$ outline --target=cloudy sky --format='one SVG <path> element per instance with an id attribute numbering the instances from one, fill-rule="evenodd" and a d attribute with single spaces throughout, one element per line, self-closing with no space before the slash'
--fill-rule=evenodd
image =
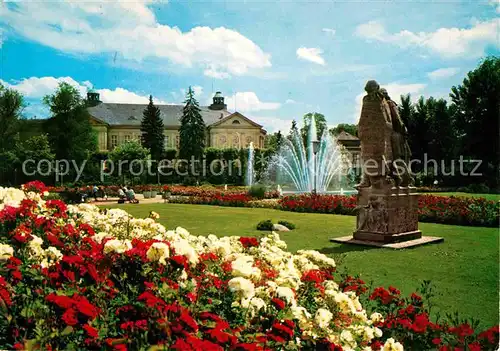
<path id="1" fill-rule="evenodd" d="M 47 117 L 47 111 L 40 102 L 41 98 L 55 89 L 59 81 L 66 81 L 78 87 L 84 95 L 90 86 L 99 91 L 104 102 L 143 103 L 151 93 L 158 104 L 182 103 L 187 86 L 193 86 L 200 104 L 208 104 L 214 91 L 223 91 L 229 110 L 237 110 L 260 123 L 269 131 L 288 130 L 292 119 L 300 120 L 306 112 L 319 112 L 326 115 L 329 125 L 356 122 L 365 81 L 375 79 L 395 97 L 401 94 L 447 97 L 451 86 L 460 83 L 467 72 L 475 68 L 484 55 L 499 54 L 500 30 L 500 0 L 382 1 L 281 1 L 277 0 L 183 1 L 75 1 L 0 2 L 0 78 L 2 84 L 16 88 L 23 93 L 28 104 L 24 112 L 26 116 Z"/>

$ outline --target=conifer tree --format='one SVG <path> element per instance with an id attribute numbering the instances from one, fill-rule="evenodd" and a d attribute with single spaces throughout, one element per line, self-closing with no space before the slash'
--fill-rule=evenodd
<path id="1" fill-rule="evenodd" d="M 149 149 L 151 153 L 152 159 L 159 160 L 161 157 L 164 150 L 164 127 L 159 108 L 153 104 L 152 95 L 149 98 L 149 104 L 143 112 L 143 118 L 141 122 L 142 144 L 145 148 Z"/>
<path id="2" fill-rule="evenodd" d="M 183 109 L 183 114 L 181 118 L 181 126 L 179 131 L 180 135 L 180 140 L 179 155 L 181 159 L 190 159 L 192 155 L 196 159 L 201 159 L 204 151 L 206 135 L 205 133 L 206 127 L 203 119 L 201 115 L 199 105 L 194 96 L 194 92 L 190 86 L 186 95 L 185 105 Z"/>

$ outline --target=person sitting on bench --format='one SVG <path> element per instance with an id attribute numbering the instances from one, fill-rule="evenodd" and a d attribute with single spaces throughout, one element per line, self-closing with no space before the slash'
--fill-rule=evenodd
<path id="1" fill-rule="evenodd" d="M 127 197 L 127 200 L 131 203 L 136 203 L 140 202 L 135 198 L 135 193 L 132 188 L 129 189 L 125 188 L 125 193 Z"/>
<path id="2" fill-rule="evenodd" d="M 127 198 L 126 194 L 124 190 L 125 189 L 119 188 L 118 192 L 118 196 L 119 198 L 118 203 L 124 203 Z"/>

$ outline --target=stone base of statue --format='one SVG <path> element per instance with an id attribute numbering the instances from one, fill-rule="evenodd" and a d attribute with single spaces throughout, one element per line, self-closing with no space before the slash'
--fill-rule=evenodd
<path id="1" fill-rule="evenodd" d="M 362 187 L 358 188 L 358 210 L 356 231 L 350 236 L 330 239 L 335 242 L 365 245 L 371 246 L 393 248 L 405 248 L 433 242 L 443 241 L 443 238 L 422 236 L 422 232 L 418 229 L 418 202 L 419 194 L 414 192 L 415 188 L 407 187 L 398 187 L 388 184 L 380 188 L 368 187 Z"/>

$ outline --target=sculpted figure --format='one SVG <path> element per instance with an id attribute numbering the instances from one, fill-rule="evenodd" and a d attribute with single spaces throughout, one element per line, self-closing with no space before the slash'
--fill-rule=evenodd
<path id="1" fill-rule="evenodd" d="M 369 80 L 365 86 L 366 96 L 364 96 L 361 114 L 358 126 L 358 133 L 361 143 L 361 157 L 363 173 L 361 183 L 356 187 L 381 187 L 387 182 L 387 178 L 390 174 L 390 164 L 392 160 L 392 149 L 391 144 L 392 124 L 390 108 L 387 102 L 381 93 L 379 84 L 373 80 Z"/>
<path id="2" fill-rule="evenodd" d="M 379 90 L 387 102 L 389 107 L 391 118 L 393 131 L 391 137 L 391 145 L 393 160 L 391 167 L 392 176 L 397 185 L 406 186 L 413 184 L 413 179 L 411 176 L 411 171 L 408 166 L 410 161 L 411 151 L 408 142 L 408 134 L 407 129 L 402 120 L 399 114 L 397 104 L 390 98 L 386 89 L 383 88 Z"/>

